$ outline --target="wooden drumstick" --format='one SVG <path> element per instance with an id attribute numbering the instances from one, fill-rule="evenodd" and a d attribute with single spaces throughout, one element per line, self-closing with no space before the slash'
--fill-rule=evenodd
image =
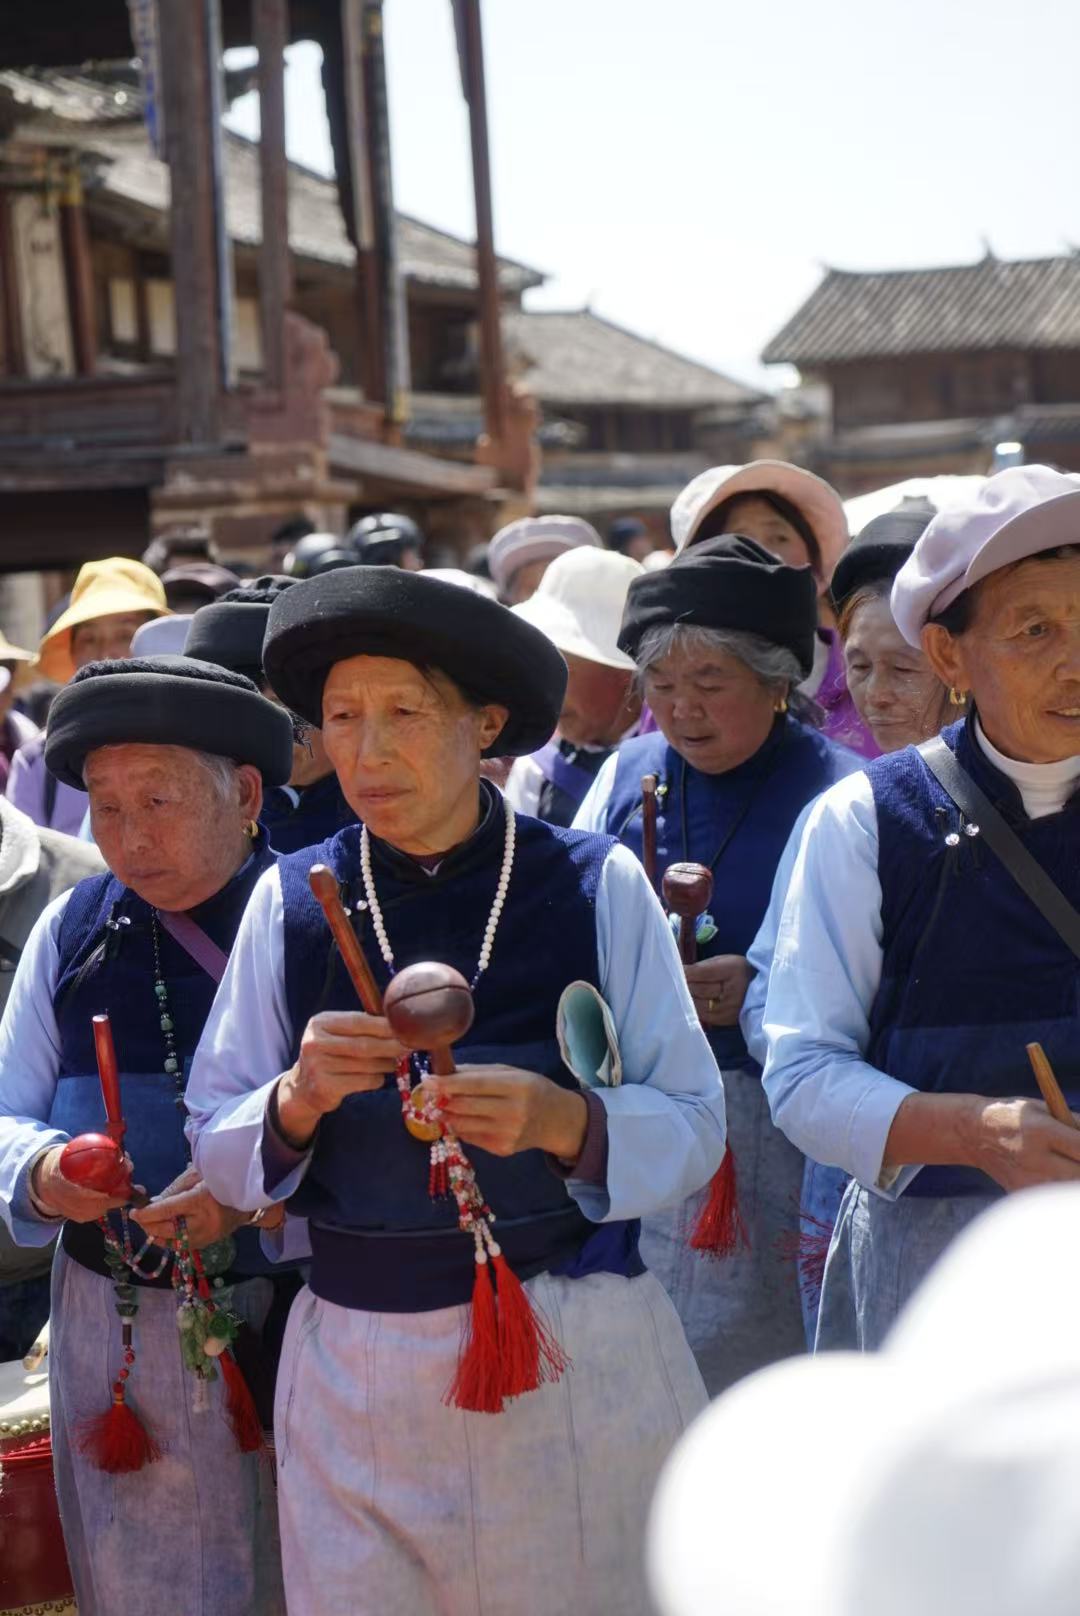
<path id="1" fill-rule="evenodd" d="M 309 885 L 325 916 L 350 978 L 365 1011 L 370 1015 L 379 1016 L 383 1014 L 382 995 L 340 899 L 338 884 L 331 870 L 323 864 L 315 864 L 309 872 Z"/>
<path id="2" fill-rule="evenodd" d="M 654 774 L 646 774 L 642 779 L 642 817 L 643 821 L 642 862 L 650 884 L 655 890 L 657 869 L 657 799 L 658 777 Z"/>
<path id="3" fill-rule="evenodd" d="M 1080 1126 L 1080 1122 L 1070 1109 L 1048 1058 L 1040 1043 L 1032 1042 L 1025 1047 L 1044 1101 L 1050 1114 L 1059 1122 L 1075 1128 Z"/>
<path id="4" fill-rule="evenodd" d="M 712 898 L 714 885 L 712 872 L 706 866 L 690 862 L 680 862 L 670 866 L 664 874 L 662 886 L 664 900 L 670 912 L 679 917 L 679 947 L 683 964 L 695 964 L 697 959 L 697 944 L 696 927 L 698 918 L 707 911 Z"/>
<path id="5" fill-rule="evenodd" d="M 452 967 L 435 963 L 418 963 L 401 970 L 388 986 L 385 998 L 385 1014 L 396 1037 L 406 1048 L 424 1050 L 429 1054 L 432 1073 L 437 1076 L 450 1076 L 456 1071 L 450 1047 L 471 1028 L 474 1015 L 472 994 L 466 980 Z"/>
<path id="6" fill-rule="evenodd" d="M 92 1016 L 92 1027 L 99 1077 L 106 1114 L 106 1134 L 122 1149 L 126 1126 L 122 1113 L 117 1060 L 108 1013 Z"/>

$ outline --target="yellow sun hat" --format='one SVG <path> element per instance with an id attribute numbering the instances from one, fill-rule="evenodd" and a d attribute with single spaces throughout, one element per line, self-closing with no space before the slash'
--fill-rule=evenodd
<path id="1" fill-rule="evenodd" d="M 80 569 L 71 592 L 70 604 L 43 637 L 38 652 L 36 671 L 43 677 L 65 684 L 76 672 L 71 649 L 72 630 L 96 618 L 139 612 L 156 617 L 169 615 L 164 589 L 157 575 L 139 561 L 124 557 L 114 557 L 87 563 Z"/>

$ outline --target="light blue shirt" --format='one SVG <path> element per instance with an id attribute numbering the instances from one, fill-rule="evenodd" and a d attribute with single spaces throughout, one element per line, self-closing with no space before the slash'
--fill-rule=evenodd
<path id="1" fill-rule="evenodd" d="M 569 1180 L 567 1189 L 593 1222 L 640 1217 L 681 1202 L 710 1179 L 723 1157 L 726 1129 L 723 1091 L 716 1064 L 689 997 L 672 932 L 636 858 L 618 845 L 609 853 L 599 880 L 595 909 L 600 990 L 613 1015 L 624 1070 L 621 1087 L 595 1089 L 607 1112 L 608 1164 L 606 1188 Z M 311 1152 L 269 1192 L 265 1187 L 262 1142 L 267 1102 L 277 1079 L 292 1063 L 293 1035 L 285 997 L 283 908 L 279 874 L 276 869 L 265 872 L 254 890 L 194 1061 L 187 1092 L 194 1159 L 213 1194 L 226 1203 L 248 1211 L 288 1198 L 297 1188 L 311 1160 Z"/>
<path id="2" fill-rule="evenodd" d="M 18 1245 L 46 1246 L 56 1235 L 56 1220 L 44 1220 L 35 1210 L 29 1198 L 28 1180 L 34 1161 L 51 1146 L 66 1143 L 69 1135 L 46 1124 L 55 1092 L 60 1061 L 60 1038 L 53 1007 L 58 971 L 57 933 L 70 895 L 67 891 L 43 909 L 24 947 L 0 1026 L 0 1214 Z"/>
<path id="3" fill-rule="evenodd" d="M 791 864 L 775 939 L 760 1032 L 752 1034 L 765 1055 L 763 1081 L 774 1122 L 810 1159 L 845 1170 L 867 1188 L 895 1200 L 919 1170 L 908 1166 L 896 1173 L 882 1170 L 886 1141 L 898 1108 L 914 1090 L 871 1065 L 863 1056 L 869 1042 L 869 1015 L 880 983 L 883 955 L 877 819 L 871 784 L 863 772 L 838 782 L 809 807 L 798 845 L 789 844 L 777 875 L 778 887 L 786 864 Z M 751 956 L 759 965 L 770 939 L 759 934 Z"/>

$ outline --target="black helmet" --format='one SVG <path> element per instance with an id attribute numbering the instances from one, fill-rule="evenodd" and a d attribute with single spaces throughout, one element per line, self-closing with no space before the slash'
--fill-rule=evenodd
<path id="1" fill-rule="evenodd" d="M 368 565 L 399 565 L 404 551 L 412 549 L 422 556 L 425 542 L 421 529 L 411 518 L 403 514 L 382 512 L 358 520 L 348 532 L 346 543 L 353 548 L 355 560 Z"/>
<path id="2" fill-rule="evenodd" d="M 347 547 L 347 542 L 335 535 L 327 533 L 312 533 L 301 538 L 286 558 L 284 564 L 286 573 L 292 578 L 298 580 L 306 579 L 334 569 L 357 564 L 357 555 Z"/>

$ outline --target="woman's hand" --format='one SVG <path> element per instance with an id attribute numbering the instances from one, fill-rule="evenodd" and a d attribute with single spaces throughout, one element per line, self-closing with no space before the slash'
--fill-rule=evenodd
<path id="1" fill-rule="evenodd" d="M 110 1211 L 128 1205 L 131 1195 L 110 1196 L 75 1185 L 63 1176 L 59 1167 L 63 1146 L 56 1146 L 43 1153 L 33 1165 L 30 1180 L 31 1193 L 43 1213 L 50 1217 L 61 1217 L 71 1222 L 86 1223 L 96 1221 Z M 128 1173 L 132 1171 L 131 1159 L 125 1154 L 123 1162 Z"/>
<path id="2" fill-rule="evenodd" d="M 222 1204 L 212 1196 L 194 1167 L 190 1167 L 145 1206 L 129 1214 L 153 1240 L 162 1246 L 177 1239 L 176 1218 L 186 1218 L 187 1236 L 192 1248 L 199 1250 L 226 1238 L 248 1221 L 248 1214 Z"/>
<path id="3" fill-rule="evenodd" d="M 565 1161 L 575 1161 L 583 1149 L 588 1120 L 588 1108 L 581 1093 L 563 1088 L 539 1074 L 504 1065 L 461 1066 L 454 1075 L 427 1079 L 429 1086 L 446 1098 L 442 1116 L 462 1141 L 502 1157 L 530 1149 L 541 1149 Z"/>
<path id="4" fill-rule="evenodd" d="M 387 1074 L 391 1074 L 407 1051 L 395 1038 L 385 1017 L 375 1017 L 359 1012 L 324 1012 L 313 1017 L 304 1031 L 298 1063 L 280 1079 L 277 1091 L 277 1111 L 280 1130 L 287 1142 L 298 1149 L 306 1148 L 322 1116 L 335 1110 L 349 1094 L 380 1089 Z"/>
<path id="5" fill-rule="evenodd" d="M 989 1100 L 979 1097 L 974 1101 L 970 1131 L 971 1145 L 971 1164 L 987 1174 L 1006 1190 L 1012 1191 L 1052 1182 L 1080 1180 L 1080 1129 L 1055 1121 L 1042 1102 L 1032 1099 Z"/>
<path id="6" fill-rule="evenodd" d="M 748 961 L 742 955 L 716 955 L 704 961 L 684 966 L 685 976 L 702 1026 L 723 1027 L 736 1026 L 752 973 Z"/>

